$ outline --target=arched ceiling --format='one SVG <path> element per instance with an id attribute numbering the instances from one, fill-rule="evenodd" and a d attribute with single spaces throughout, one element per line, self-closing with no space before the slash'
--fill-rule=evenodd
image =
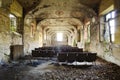
<path id="1" fill-rule="evenodd" d="M 59 27 L 47 27 L 46 30 L 47 30 L 46 33 L 50 32 L 52 30 L 60 31 L 64 31 L 64 30 L 68 31 L 72 34 L 74 34 L 75 31 L 72 30 L 72 28 L 66 28 L 68 27 L 63 28 Z"/>
<path id="2" fill-rule="evenodd" d="M 55 32 L 55 33 L 60 32 L 65 32 L 69 34 L 70 35 L 71 35 L 75 34 L 68 30 L 63 29 L 65 30 L 60 29 L 62 30 L 53 29 L 51 29 L 47 31 L 47 35 L 48 34 Z"/>
<path id="3" fill-rule="evenodd" d="M 44 33 L 46 32 L 46 34 L 49 30 L 49 32 L 52 31 L 56 32 L 57 31 L 58 32 L 59 31 L 63 32 L 61 31 L 69 31 L 72 35 L 76 33 L 77 33 L 77 29 L 78 27 L 82 28 L 82 24 L 83 25 L 80 20 L 73 18 L 62 18 L 58 19 L 46 19 L 42 21 L 38 24 L 38 26 L 43 27 L 44 31 L 43 29 Z"/>
<path id="4" fill-rule="evenodd" d="M 25 13 L 26 13 L 30 11 L 36 7 L 36 6 L 40 4 L 42 0 L 16 0 L 23 6 Z M 100 5 L 101 0 L 78 0 L 80 4 L 81 3 L 84 4 L 84 5 L 89 7 L 93 9 L 95 10 L 93 11 L 98 11 L 99 3 Z M 50 6 L 48 5 L 44 5 L 43 8 Z M 68 0 L 66 0 L 66 1 L 67 1 Z"/>
<path id="5" fill-rule="evenodd" d="M 71 30 L 72 31 L 78 31 L 76 30 L 79 26 L 79 28 L 82 28 L 83 23 L 82 25 L 81 21 L 77 20 L 79 19 L 71 18 L 61 18 L 63 19 L 59 18 L 61 19 L 46 19 L 40 22 L 38 25 L 44 28 L 45 31 L 47 28 L 59 29 L 58 30 L 62 29 L 66 29 L 67 28 Z"/>
<path id="6" fill-rule="evenodd" d="M 78 29 L 82 29 L 84 23 L 86 19 L 93 18 L 91 17 L 96 16 L 96 14 L 94 10 L 93 11 L 92 6 L 90 0 L 85 0 L 85 1 L 89 1 L 85 4 L 85 3 L 84 0 L 35 0 L 36 1 L 40 4 L 35 3 L 37 4 L 36 5 L 32 4 L 31 5 L 31 6 L 34 5 L 32 9 L 28 12 L 25 18 L 27 22 L 27 19 L 32 20 L 30 19 L 35 20 L 36 20 L 37 24 L 38 27 L 42 27 L 43 31 L 47 31 L 45 29 L 46 27 L 50 27 L 47 29 L 52 32 L 57 32 L 58 30 L 61 31 L 65 32 L 72 31 L 72 33 L 76 32 Z M 99 4 L 97 3 L 101 0 L 93 0 L 94 3 L 92 4 Z M 33 2 L 34 0 L 29 0 Z M 27 3 L 29 1 L 27 0 L 26 0 Z M 21 2 L 23 1 L 17 0 Z M 89 9 L 90 4 L 91 6 Z M 28 24 L 30 23 L 25 22 Z M 27 9 L 26 6 L 25 8 Z M 51 27 L 53 28 L 50 28 Z M 66 29 L 67 28 L 69 29 Z"/>

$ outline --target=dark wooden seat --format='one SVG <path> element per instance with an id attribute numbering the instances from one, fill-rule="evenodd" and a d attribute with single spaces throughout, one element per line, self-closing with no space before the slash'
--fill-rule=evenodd
<path id="1" fill-rule="evenodd" d="M 86 61 L 89 62 L 94 62 L 95 61 L 97 57 L 97 53 L 88 53 L 87 56 Z"/>
<path id="2" fill-rule="evenodd" d="M 81 62 L 87 61 L 86 60 L 87 53 L 79 52 L 77 52 L 77 54 L 76 61 Z"/>
<path id="3" fill-rule="evenodd" d="M 39 51 L 40 57 L 46 57 L 46 50 L 41 50 Z"/>
<path id="4" fill-rule="evenodd" d="M 67 55 L 67 61 L 68 63 L 72 63 L 72 62 L 76 61 L 76 53 L 74 52 L 68 52 Z"/>
<path id="5" fill-rule="evenodd" d="M 54 51 L 52 50 L 47 50 L 47 57 L 53 57 L 54 55 Z"/>
<path id="6" fill-rule="evenodd" d="M 38 57 L 39 55 L 39 51 L 37 50 L 32 50 L 32 56 L 34 57 Z"/>
<path id="7" fill-rule="evenodd" d="M 66 62 L 67 60 L 67 53 L 63 52 L 59 53 L 58 52 L 57 60 L 58 58 L 58 62 Z"/>

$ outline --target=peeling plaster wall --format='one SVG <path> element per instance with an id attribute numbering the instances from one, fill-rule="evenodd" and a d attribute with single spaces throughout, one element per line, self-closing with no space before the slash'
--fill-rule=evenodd
<path id="1" fill-rule="evenodd" d="M 25 55 L 30 55 L 31 51 L 36 48 L 39 47 L 40 47 L 40 43 L 39 36 L 40 36 L 39 32 L 35 32 L 34 36 L 31 36 L 31 34 L 30 27 L 26 26 L 23 27 L 25 27 L 24 34 L 24 51 Z"/>
<path id="2" fill-rule="evenodd" d="M 0 62 L 5 61 L 5 63 L 8 59 L 8 56 L 6 56 L 10 54 L 10 47 L 9 49 L 11 42 L 10 30 L 9 26 L 10 24 L 9 15 L 8 17 L 8 12 L 0 8 Z"/>
<path id="3" fill-rule="evenodd" d="M 99 35 L 100 37 L 99 32 L 99 26 L 100 28 L 99 24 L 97 25 L 91 25 L 91 39 L 90 43 L 85 45 L 86 50 L 90 51 L 91 52 L 97 52 L 97 55 L 102 58 L 110 62 L 112 62 L 120 66 L 120 53 L 119 55 L 120 51 L 120 44 L 109 43 L 103 42 L 105 41 L 100 41 Z"/>
<path id="4" fill-rule="evenodd" d="M 18 44 L 16 45 L 22 45 L 22 35 L 18 33 L 14 32 L 12 34 L 11 32 L 12 43 L 10 44 L 14 45 Z"/>
<path id="5" fill-rule="evenodd" d="M 3 62 L 7 62 L 10 57 L 10 46 L 13 45 L 17 45 L 15 44 L 20 45 L 22 44 L 22 38 L 20 34 L 16 33 L 14 33 L 10 32 L 10 23 L 9 12 L 7 10 L 0 8 L 0 63 Z"/>
<path id="6" fill-rule="evenodd" d="M 40 34 L 39 30 L 37 30 L 36 24 L 35 20 L 32 20 L 31 22 L 31 20 L 27 22 L 27 18 L 25 18 L 24 32 L 24 54 L 26 55 L 30 55 L 32 50 L 36 48 L 41 46 L 41 38 L 40 40 L 41 36 L 41 32 Z M 25 16 L 28 17 L 30 16 Z M 32 22 L 32 26 L 31 24 Z"/>
<path id="7" fill-rule="evenodd" d="M 92 52 L 97 52 L 98 56 L 106 60 L 114 63 L 118 65 L 120 65 L 120 53 L 119 55 L 120 51 L 120 45 L 118 44 L 114 44 L 106 43 L 108 44 L 101 42 L 102 43 L 96 42 L 96 41 L 92 39 L 92 40 L 89 46 L 89 50 Z M 117 46 L 117 47 L 116 48 L 116 46 Z"/>
<path id="8" fill-rule="evenodd" d="M 99 30 L 101 26 L 99 24 L 97 25 L 92 25 L 91 28 L 91 33 L 92 31 L 91 36 L 91 40 L 90 44 L 88 44 L 85 46 L 87 50 L 93 52 L 97 52 L 98 56 L 106 60 L 114 63 L 120 66 L 120 39 L 118 35 L 120 34 L 119 31 L 120 33 L 120 26 L 116 26 L 115 38 L 115 42 L 111 43 L 107 43 L 103 41 L 100 40 L 100 34 L 101 36 L 100 31 L 101 30 Z M 111 7 L 109 6 L 115 3 L 111 0 L 107 1 L 108 0 L 102 1 L 100 7 L 100 13 L 105 11 L 106 10 L 108 14 L 109 10 L 107 11 L 106 9 L 109 7 Z M 114 24 L 118 24 L 120 20 L 118 16 L 116 21 L 115 19 L 116 23 Z M 119 13 L 118 15 L 120 15 Z"/>
<path id="9" fill-rule="evenodd" d="M 8 59 L 10 54 L 10 50 L 11 40 L 11 35 L 10 37 L 9 32 L 0 32 L 0 62 L 3 61 L 7 62 Z"/>

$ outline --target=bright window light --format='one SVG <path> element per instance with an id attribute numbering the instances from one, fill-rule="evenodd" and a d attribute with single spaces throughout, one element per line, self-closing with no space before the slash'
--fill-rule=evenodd
<path id="1" fill-rule="evenodd" d="M 110 24 L 111 30 L 111 34 L 114 34 L 115 32 L 115 20 L 110 20 Z"/>
<path id="2" fill-rule="evenodd" d="M 111 17 L 111 14 L 109 14 L 111 13 L 107 14 L 106 19 L 107 22 Z"/>
<path id="3" fill-rule="evenodd" d="M 111 20 L 110 23 L 111 27 L 111 31 L 112 37 L 111 35 L 112 41 L 115 41 L 115 34 L 114 36 L 115 32 L 115 20 Z M 110 14 L 112 14 L 112 18 L 115 18 L 115 11 L 114 11 Z"/>
<path id="4" fill-rule="evenodd" d="M 63 39 L 63 33 L 57 33 L 57 41 L 62 41 Z"/>
<path id="5" fill-rule="evenodd" d="M 115 36 L 114 38 L 115 28 L 115 20 L 110 20 L 110 26 L 111 38 L 113 42 L 114 40 Z"/>
<path id="6" fill-rule="evenodd" d="M 15 16 L 11 14 L 9 14 L 10 22 L 10 27 L 11 31 L 16 31 L 17 29 L 17 21 L 16 23 L 17 19 L 16 16 Z"/>
<path id="7" fill-rule="evenodd" d="M 115 11 L 114 11 L 110 14 L 112 14 L 112 18 L 115 18 Z"/>
<path id="8" fill-rule="evenodd" d="M 11 18 L 15 18 L 15 16 L 11 14 L 9 14 L 10 19 Z"/>
<path id="9" fill-rule="evenodd" d="M 113 43 L 115 40 L 115 35 L 113 33 L 111 36 Z"/>
<path id="10" fill-rule="evenodd" d="M 114 11 L 111 12 L 106 15 L 106 22 L 109 22 L 110 30 L 111 37 L 111 41 L 114 42 L 115 38 L 115 19 L 114 19 L 116 15 L 116 12 Z"/>

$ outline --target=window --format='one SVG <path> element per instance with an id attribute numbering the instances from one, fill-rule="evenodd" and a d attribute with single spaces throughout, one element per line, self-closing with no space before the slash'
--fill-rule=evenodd
<path id="1" fill-rule="evenodd" d="M 57 41 L 63 41 L 63 33 L 57 33 Z"/>
<path id="2" fill-rule="evenodd" d="M 115 16 L 115 11 L 113 11 L 105 15 L 105 32 L 104 37 L 107 42 L 114 42 L 115 30 L 115 18 L 114 20 Z"/>
<path id="3" fill-rule="evenodd" d="M 17 29 L 17 19 L 14 15 L 11 14 L 9 15 L 10 19 L 10 27 L 11 31 L 16 31 Z"/>

